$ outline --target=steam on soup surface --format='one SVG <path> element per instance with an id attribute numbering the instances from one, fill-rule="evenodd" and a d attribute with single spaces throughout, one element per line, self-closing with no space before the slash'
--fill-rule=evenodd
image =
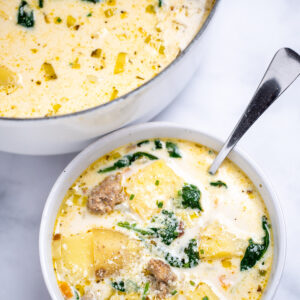
<path id="1" fill-rule="evenodd" d="M 214 152 L 206 147 L 188 141 L 157 139 L 126 145 L 100 158 L 78 177 L 65 196 L 56 219 L 52 244 L 53 265 L 60 289 L 66 299 L 196 299 L 204 300 L 227 299 L 261 299 L 270 274 L 273 252 L 273 246 L 270 222 L 266 208 L 255 186 L 241 170 L 229 160 L 225 161 L 215 176 L 209 175 L 207 171 L 215 156 Z"/>
<path id="2" fill-rule="evenodd" d="M 0 116 L 11 117 L 37 117 L 64 114 L 82 110 L 105 103 L 136 88 L 159 73 L 164 68 L 183 50 L 196 34 L 207 17 L 211 4 L 211 0 L 62 0 L 12 0 L 8 1 L 0 0 Z"/>

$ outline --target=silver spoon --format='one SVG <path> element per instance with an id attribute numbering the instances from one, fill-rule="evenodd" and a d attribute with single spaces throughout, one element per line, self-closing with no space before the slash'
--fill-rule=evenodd
<path id="1" fill-rule="evenodd" d="M 232 132 L 223 146 L 221 150 L 213 162 L 209 170 L 210 174 L 214 175 L 224 160 L 240 139 L 252 125 L 264 112 L 296 79 L 300 74 L 300 56 L 294 51 L 288 48 L 283 48 L 277 51 L 270 64 L 252 99 Z"/>

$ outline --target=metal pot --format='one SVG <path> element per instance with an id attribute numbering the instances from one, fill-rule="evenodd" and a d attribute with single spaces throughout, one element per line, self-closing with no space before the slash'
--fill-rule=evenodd
<path id="1" fill-rule="evenodd" d="M 195 37 L 186 48 L 173 62 L 155 77 L 136 89 L 110 102 L 85 110 L 65 115 L 37 118 L 0 118 L 0 150 L 10 152 L 21 154 L 41 155 L 60 154 L 78 151 L 90 144 L 93 139 L 129 124 L 148 121 L 165 108 L 179 93 L 187 83 L 199 64 L 202 42 L 206 28 L 212 17 L 219 1 L 216 0 L 208 16 L 203 25 Z"/>

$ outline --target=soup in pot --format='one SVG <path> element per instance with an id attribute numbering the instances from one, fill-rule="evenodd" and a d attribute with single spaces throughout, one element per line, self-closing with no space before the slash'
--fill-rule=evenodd
<path id="1" fill-rule="evenodd" d="M 70 187 L 65 195 L 56 218 L 52 242 L 53 266 L 62 295 L 67 299 L 170 299 L 175 300 L 260 299 L 264 293 L 271 271 L 273 252 L 273 241 L 270 220 L 266 207 L 257 189 L 247 176 L 233 163 L 227 158 L 215 175 L 209 175 L 208 169 L 216 155 L 214 151 L 204 146 L 187 141 L 171 139 L 153 139 L 123 146 L 100 158 L 85 170 Z"/>
<path id="2" fill-rule="evenodd" d="M 178 54 L 186 47 L 200 29 L 212 6 L 212 0 L 44 0 L 0 0 L 0 117 L 40 117 L 65 114 L 79 111 L 106 103 L 138 87 L 156 75 L 175 59 Z"/>

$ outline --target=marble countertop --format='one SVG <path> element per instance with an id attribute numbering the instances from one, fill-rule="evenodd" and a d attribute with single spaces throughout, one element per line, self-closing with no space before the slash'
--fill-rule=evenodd
<path id="1" fill-rule="evenodd" d="M 300 52 L 300 0 L 254 0 L 248 1 L 222 0 L 209 29 L 210 33 L 203 51 L 201 66 L 187 87 L 168 108 L 154 119 L 176 122 L 191 126 L 225 139 L 239 118 L 257 86 L 270 60 L 277 49 L 287 46 Z M 33 300 L 50 299 L 41 274 L 38 251 L 38 236 L 40 220 L 44 204 L 51 187 L 60 173 L 76 154 L 45 157 L 21 156 L 0 152 L 0 256 L 1 260 L 0 277 L 0 298 L 13 300 L 28 299 Z M 262 167 L 268 176 L 281 201 L 286 221 L 288 239 L 286 267 L 275 300 L 284 299 L 295 300 L 300 298 L 299 278 L 300 274 L 299 236 L 300 230 L 299 214 L 300 208 L 299 178 L 300 162 L 299 150 L 300 144 L 300 78 L 265 114 L 251 129 L 239 145 Z"/>

